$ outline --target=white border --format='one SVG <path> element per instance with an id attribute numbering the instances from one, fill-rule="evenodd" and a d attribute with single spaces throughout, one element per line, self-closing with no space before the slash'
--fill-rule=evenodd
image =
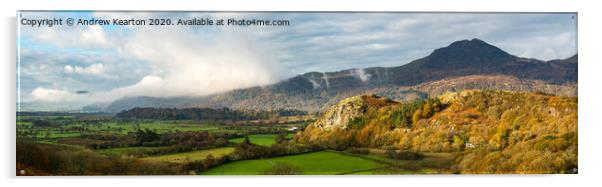
<path id="1" fill-rule="evenodd" d="M 478 186 L 587 186 L 599 184 L 599 174 L 601 154 L 599 143 L 602 123 L 599 117 L 602 106 L 600 94 L 601 66 L 599 47 L 600 41 L 601 6 L 592 1 L 578 0 L 569 1 L 551 0 L 500 0 L 496 1 L 446 0 L 400 1 L 395 2 L 382 0 L 328 2 L 324 0 L 308 0 L 293 2 L 278 0 L 265 0 L 255 1 L 245 0 L 223 1 L 184 1 L 172 0 L 158 1 L 154 0 L 138 1 L 110 0 L 48 0 L 44 1 L 24 0 L 2 1 L 1 29 L 3 41 L 0 51 L 4 59 L 2 77 L 1 115 L 4 123 L 0 124 L 4 144 L 0 150 L 3 164 L 0 170 L 1 186 L 103 186 L 162 186 L 242 186 L 334 186 L 338 187 L 355 186 Z M 16 10 L 204 10 L 243 11 L 394 11 L 496 11 L 513 12 L 517 11 L 538 12 L 578 12 L 579 26 L 578 32 L 579 64 L 579 141 L 580 145 L 579 156 L 579 175 L 574 175 L 468 175 L 456 176 L 452 175 L 418 176 L 343 176 L 253 177 L 124 177 L 15 177 L 15 163 L 14 146 L 16 95 L 16 35 Z"/>

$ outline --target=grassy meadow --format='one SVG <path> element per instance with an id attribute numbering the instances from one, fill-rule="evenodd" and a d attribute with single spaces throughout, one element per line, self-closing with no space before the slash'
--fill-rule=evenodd
<path id="1" fill-rule="evenodd" d="M 275 144 L 277 135 L 275 134 L 252 134 L 254 135 L 249 135 L 248 137 L 251 143 L 265 146 L 269 146 Z M 230 142 L 235 143 L 239 143 L 243 142 L 244 138 L 245 137 L 237 137 L 239 138 L 234 138 L 229 140 Z M 287 134 L 287 138 L 289 138 L 289 139 L 293 137 L 293 134 Z"/>
<path id="2" fill-rule="evenodd" d="M 228 155 L 234 151 L 234 148 L 230 147 L 223 147 L 219 148 L 187 152 L 172 154 L 156 156 L 147 157 L 141 158 L 142 160 L 149 161 L 167 162 L 174 163 L 183 163 L 202 160 L 207 158 L 207 156 L 211 155 L 214 157 L 220 157 Z"/>
<path id="3" fill-rule="evenodd" d="M 323 174 L 349 174 L 353 173 L 373 170 L 384 167 L 385 165 L 366 159 L 350 156 L 343 155 L 335 152 L 321 151 L 323 152 L 317 152 L 297 155 L 277 157 L 264 159 L 248 160 L 234 162 L 213 168 L 200 174 L 205 175 L 257 175 L 264 174 L 264 172 L 272 167 L 277 163 L 283 163 L 291 165 L 298 168 L 302 174 L 316 175 Z"/>

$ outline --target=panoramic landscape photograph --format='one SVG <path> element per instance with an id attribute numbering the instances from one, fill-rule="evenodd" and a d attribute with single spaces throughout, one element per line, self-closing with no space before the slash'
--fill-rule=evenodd
<path id="1" fill-rule="evenodd" d="M 16 176 L 210 175 L 416 175 L 481 174 L 578 174 L 578 80 L 577 13 L 345 12 L 192 12 L 167 11 L 20 11 L 17 15 L 17 30 Z"/>

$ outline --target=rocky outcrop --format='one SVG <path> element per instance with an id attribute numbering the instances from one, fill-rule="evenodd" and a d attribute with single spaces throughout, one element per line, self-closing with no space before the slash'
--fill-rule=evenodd
<path id="1" fill-rule="evenodd" d="M 384 97 L 380 97 L 375 95 L 362 95 L 358 96 L 355 96 L 344 99 L 340 102 L 338 104 L 334 105 L 324 113 L 324 115 L 320 118 L 313 124 L 314 126 L 327 131 L 333 128 L 337 127 L 341 129 L 347 129 L 350 123 L 355 119 L 363 117 L 369 108 L 378 108 L 395 104 L 396 102 Z"/>

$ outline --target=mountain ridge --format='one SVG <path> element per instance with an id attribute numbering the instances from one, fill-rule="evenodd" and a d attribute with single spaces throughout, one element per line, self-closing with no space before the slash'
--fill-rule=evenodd
<path id="1" fill-rule="evenodd" d="M 410 91 L 408 95 L 404 90 L 415 90 L 416 86 L 438 81 L 451 79 L 460 80 L 464 77 L 476 75 L 487 76 L 502 76 L 513 77 L 521 84 L 518 89 L 511 87 L 502 87 L 509 90 L 528 91 L 556 91 L 571 96 L 576 95 L 577 73 L 577 54 L 565 59 L 561 59 L 545 61 L 529 58 L 518 57 L 510 54 L 495 46 L 475 38 L 476 39 L 456 41 L 445 47 L 436 49 L 428 55 L 399 66 L 385 67 L 356 68 L 330 72 L 309 72 L 301 74 L 268 86 L 244 88 L 197 98 L 187 98 L 185 102 L 174 102 L 179 103 L 168 107 L 199 107 L 220 108 L 224 107 L 248 109 L 270 110 L 283 109 L 298 109 L 312 111 L 319 111 L 341 99 L 354 95 L 369 93 L 376 94 L 383 94 L 388 97 L 402 100 L 411 99 L 438 92 L 415 93 Z M 117 112 L 121 110 L 138 107 L 134 99 L 121 99 L 108 105 L 103 111 L 110 112 Z M 170 99 L 160 98 L 151 99 L 147 97 L 144 103 L 144 107 L 152 107 L 154 102 L 159 106 L 166 106 L 165 101 Z M 465 86 L 461 89 L 486 87 L 475 81 L 473 86 Z M 488 81 L 490 82 L 511 80 L 506 78 Z M 495 89 L 497 84 L 492 84 L 488 89 Z M 450 86 L 450 90 L 457 90 Z"/>

